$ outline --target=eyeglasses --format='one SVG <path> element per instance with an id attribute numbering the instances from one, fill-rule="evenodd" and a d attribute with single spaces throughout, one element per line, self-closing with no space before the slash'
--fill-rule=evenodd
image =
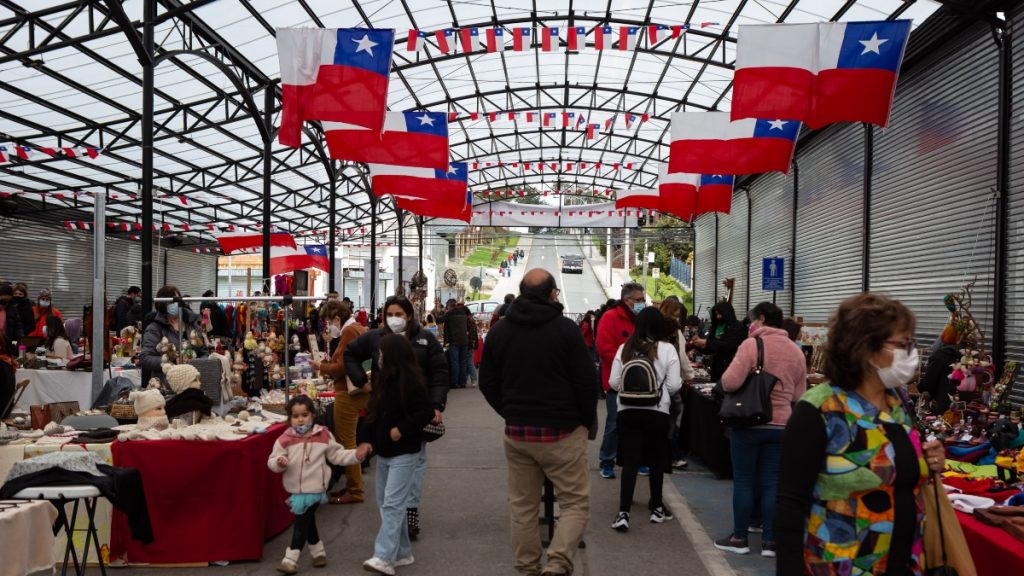
<path id="1" fill-rule="evenodd" d="M 899 349 L 903 349 L 909 354 L 916 348 L 917 344 L 917 340 L 915 338 L 911 338 L 905 341 L 895 340 L 886 340 L 885 343 L 893 346 Z"/>
<path id="2" fill-rule="evenodd" d="M 558 287 L 554 288 L 555 295 L 558 296 L 561 292 L 561 291 Z"/>

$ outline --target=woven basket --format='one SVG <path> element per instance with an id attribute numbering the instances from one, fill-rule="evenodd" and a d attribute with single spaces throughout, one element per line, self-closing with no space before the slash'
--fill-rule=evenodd
<path id="1" fill-rule="evenodd" d="M 282 403 L 263 403 L 260 408 L 264 411 L 271 412 L 282 415 L 286 415 L 285 408 L 286 404 Z"/>
<path id="2" fill-rule="evenodd" d="M 110 407 L 110 416 L 111 416 L 119 421 L 124 420 L 128 420 L 133 421 L 137 420 L 137 415 L 134 408 L 134 404 L 113 403 Z"/>

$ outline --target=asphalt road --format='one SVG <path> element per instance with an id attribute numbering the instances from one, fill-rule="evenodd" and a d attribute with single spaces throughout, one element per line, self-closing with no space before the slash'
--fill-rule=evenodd
<path id="1" fill-rule="evenodd" d="M 561 290 L 560 298 L 567 313 L 581 313 L 596 309 L 607 299 L 603 290 L 591 267 L 585 263 L 583 274 L 562 274 L 561 269 L 561 256 L 568 254 L 581 254 L 585 257 L 589 255 L 588 248 L 580 245 L 579 237 L 566 234 L 557 235 L 538 235 L 533 238 L 531 248 L 527 256 L 527 268 L 541 267 L 545 269 L 555 276 L 557 284 Z"/>

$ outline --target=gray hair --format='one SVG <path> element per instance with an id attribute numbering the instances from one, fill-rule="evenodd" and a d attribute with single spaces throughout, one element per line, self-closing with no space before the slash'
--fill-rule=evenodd
<path id="1" fill-rule="evenodd" d="M 643 292 L 645 291 L 644 287 L 640 284 L 635 282 L 629 282 L 623 284 L 621 288 L 620 299 L 624 299 L 623 300 L 632 294 L 638 291 Z"/>

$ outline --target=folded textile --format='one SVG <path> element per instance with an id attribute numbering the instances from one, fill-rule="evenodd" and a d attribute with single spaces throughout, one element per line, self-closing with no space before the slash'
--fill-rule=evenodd
<path id="1" fill-rule="evenodd" d="M 91 452 L 68 452 L 58 451 L 15 462 L 8 473 L 4 486 L 16 479 L 49 469 L 58 468 L 73 472 L 88 474 L 94 476 L 100 476 L 104 474 L 98 470 L 98 465 L 105 463 L 100 456 Z"/>
<path id="2" fill-rule="evenodd" d="M 944 477 L 942 481 L 944 485 L 958 490 L 965 494 L 990 498 L 998 502 L 1002 502 L 1020 492 L 1019 490 L 1009 488 L 1001 482 L 991 478 L 976 479 L 953 477 Z"/>
<path id="3" fill-rule="evenodd" d="M 976 509 L 980 509 L 989 508 L 995 505 L 996 501 L 990 498 L 962 494 L 950 493 L 948 497 L 954 509 L 969 514 L 973 514 Z"/>
<path id="4" fill-rule="evenodd" d="M 71 443 L 79 444 L 110 443 L 118 437 L 120 431 L 108 428 L 98 428 L 81 434 L 71 440 Z"/>

